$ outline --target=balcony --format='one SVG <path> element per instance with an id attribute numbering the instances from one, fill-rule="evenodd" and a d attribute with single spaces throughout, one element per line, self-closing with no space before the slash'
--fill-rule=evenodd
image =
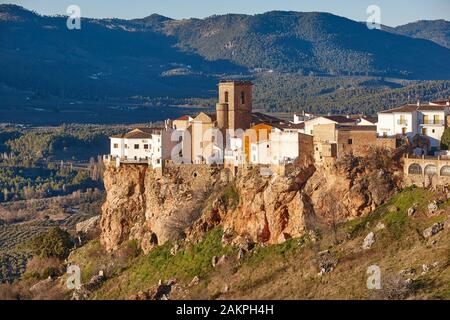
<path id="1" fill-rule="evenodd" d="M 436 125 L 443 126 L 444 124 L 444 120 L 440 120 L 430 119 L 428 120 L 424 120 L 419 124 L 422 125 Z"/>

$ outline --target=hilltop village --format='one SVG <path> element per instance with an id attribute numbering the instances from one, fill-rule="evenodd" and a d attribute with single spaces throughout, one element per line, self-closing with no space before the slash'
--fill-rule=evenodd
<path id="1" fill-rule="evenodd" d="M 436 179 L 435 183 L 446 182 L 446 177 L 450 177 L 450 160 L 446 160 L 447 150 L 441 150 L 441 138 L 450 121 L 450 100 L 435 101 L 424 104 L 419 102 L 380 112 L 376 118 L 362 115 L 317 115 L 305 113 L 293 115 L 292 121 L 285 121 L 269 115 L 252 111 L 252 92 L 253 84 L 249 81 L 224 80 L 218 84 L 218 101 L 215 114 L 202 112 L 195 116 L 186 115 L 174 120 L 165 121 L 164 127 L 140 127 L 126 133 L 110 137 L 111 143 L 111 153 L 103 158 L 107 164 L 143 164 L 148 165 L 162 174 L 167 163 L 221 166 L 229 169 L 235 174 L 244 166 L 260 166 L 268 170 L 263 172 L 283 174 L 287 167 L 306 159 L 313 159 L 315 166 L 331 167 L 342 155 L 351 153 L 356 156 L 364 155 L 370 147 L 396 148 L 405 144 L 409 145 L 410 155 L 405 155 L 405 175 L 411 177 L 413 183 L 425 184 L 425 179 Z"/>

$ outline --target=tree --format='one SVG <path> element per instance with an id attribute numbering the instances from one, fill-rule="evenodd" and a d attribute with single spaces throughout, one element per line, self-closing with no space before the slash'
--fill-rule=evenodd
<path id="1" fill-rule="evenodd" d="M 34 254 L 38 255 L 42 257 L 55 257 L 60 259 L 64 259 L 69 255 L 70 251 L 74 244 L 73 240 L 69 233 L 65 231 L 58 227 L 53 227 L 46 232 L 35 237 L 30 243 L 30 247 Z"/>
<path id="2" fill-rule="evenodd" d="M 444 131 L 444 132 L 441 139 L 441 149 L 445 150 L 449 150 L 450 148 L 450 128 L 446 128 Z"/>

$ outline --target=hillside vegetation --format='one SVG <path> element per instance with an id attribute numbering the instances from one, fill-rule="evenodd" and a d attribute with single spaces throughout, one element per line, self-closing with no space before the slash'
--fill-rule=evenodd
<path id="1" fill-rule="evenodd" d="M 238 247 L 222 244 L 222 232 L 219 228 L 213 229 L 197 242 L 171 242 L 155 249 L 147 255 L 143 255 L 132 241 L 123 245 L 121 249 L 112 254 L 106 253 L 96 239 L 70 254 L 69 261 L 81 267 L 83 283 L 87 283 L 102 270 L 107 279 L 89 293 L 90 299 L 125 299 L 142 297 L 146 291 L 153 292 L 161 283 L 169 299 L 450 299 L 450 262 L 449 233 L 447 229 L 428 239 L 422 236 L 422 231 L 437 222 L 449 221 L 449 202 L 443 193 L 412 187 L 402 191 L 372 213 L 348 222 L 339 224 L 336 229 L 318 225 L 316 231 L 297 239 L 291 239 L 280 245 L 257 245 L 242 256 Z M 366 285 L 368 267 L 375 265 L 381 269 L 382 290 L 369 290 Z M 375 241 L 370 249 L 362 250 L 363 240 L 371 232 L 375 233 Z M 68 294 L 61 285 L 65 283 L 63 279 L 52 283 L 61 290 L 59 298 L 69 298 Z M 30 294 L 17 287 L 3 287 L 5 291 L 23 295 Z M 437 212 L 430 214 L 427 209 L 430 202 L 435 200 L 440 204 Z M 412 207 L 416 208 L 414 215 L 409 217 L 407 210 Z M 211 263 L 217 261 L 215 268 Z"/>

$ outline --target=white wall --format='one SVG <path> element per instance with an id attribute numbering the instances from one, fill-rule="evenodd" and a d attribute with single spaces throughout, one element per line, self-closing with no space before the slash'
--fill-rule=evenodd
<path id="1" fill-rule="evenodd" d="M 272 132 L 270 137 L 271 155 L 271 162 L 274 164 L 280 164 L 286 161 L 293 161 L 298 157 L 300 153 L 299 146 L 299 133 L 281 132 Z"/>
<path id="2" fill-rule="evenodd" d="M 270 164 L 270 141 L 264 140 L 266 141 L 262 141 L 251 143 L 250 146 L 250 163 L 255 164 L 260 164 L 264 165 L 266 164 Z"/>
<path id="3" fill-rule="evenodd" d="M 323 117 L 318 117 L 313 119 L 305 121 L 305 126 L 304 133 L 308 135 L 313 135 L 313 130 L 315 125 L 328 124 L 332 124 L 336 122 Z"/>
<path id="4" fill-rule="evenodd" d="M 408 137 L 412 137 L 418 133 L 417 126 L 417 111 L 407 113 L 380 113 L 378 118 L 377 131 L 378 135 L 382 137 L 385 133 L 388 136 L 401 135 L 403 131 L 403 128 L 406 128 L 406 134 Z M 401 121 L 403 115 L 405 121 L 403 124 Z"/>
<path id="5" fill-rule="evenodd" d="M 445 118 L 446 116 L 444 111 L 421 111 L 419 117 L 419 131 L 422 135 L 422 129 L 426 127 L 426 136 L 430 138 L 431 147 L 440 148 L 440 141 L 444 132 L 445 128 Z M 434 116 L 439 116 L 439 123 L 434 124 Z M 428 121 L 431 121 L 431 123 L 425 123 L 424 119 L 428 115 Z"/>

